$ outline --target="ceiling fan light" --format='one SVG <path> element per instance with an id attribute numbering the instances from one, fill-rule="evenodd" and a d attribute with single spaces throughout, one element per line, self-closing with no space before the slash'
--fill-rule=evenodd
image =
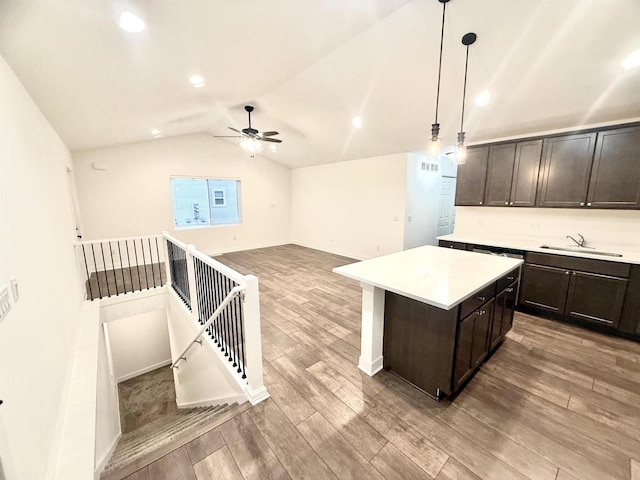
<path id="1" fill-rule="evenodd" d="M 241 147 L 248 153 L 252 155 L 259 153 L 262 149 L 262 144 L 259 139 L 251 138 L 245 138 L 240 143 Z"/>

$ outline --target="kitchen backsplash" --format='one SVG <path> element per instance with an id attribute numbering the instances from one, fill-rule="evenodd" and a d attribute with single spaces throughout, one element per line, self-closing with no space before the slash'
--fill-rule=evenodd
<path id="1" fill-rule="evenodd" d="M 640 211 L 632 210 L 611 210 L 515 208 L 487 207 L 456 207 L 455 234 L 467 237 L 501 237 L 539 239 L 543 242 L 552 241 L 565 243 L 567 235 L 583 234 L 588 245 L 600 248 L 612 246 L 627 250 L 640 250 Z"/>

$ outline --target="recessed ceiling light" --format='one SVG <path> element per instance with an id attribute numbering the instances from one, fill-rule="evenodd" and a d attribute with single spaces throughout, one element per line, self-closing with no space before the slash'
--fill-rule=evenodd
<path id="1" fill-rule="evenodd" d="M 133 13 L 126 11 L 121 13 L 119 20 L 119 26 L 124 30 L 131 33 L 139 33 L 145 30 L 146 26 L 144 21 Z"/>
<path id="2" fill-rule="evenodd" d="M 162 134 L 160 130 L 156 129 L 151 129 L 150 131 L 152 135 L 156 138 L 158 138 L 162 137 Z"/>
<path id="3" fill-rule="evenodd" d="M 201 76 L 196 76 L 189 77 L 189 81 L 192 86 L 196 88 L 200 88 L 205 86 L 205 82 L 203 77 Z"/>
<path id="4" fill-rule="evenodd" d="M 637 49 L 624 58 L 620 65 L 627 70 L 631 69 L 640 65 L 640 49 Z"/>
<path id="5" fill-rule="evenodd" d="M 362 128 L 363 122 L 362 118 L 359 116 L 357 116 L 353 118 L 352 123 L 354 127 L 358 129 Z"/>
<path id="6" fill-rule="evenodd" d="M 491 93 L 487 90 L 485 90 L 481 92 L 475 97 L 475 101 L 476 105 L 481 106 L 485 106 L 489 104 L 491 97 Z"/>

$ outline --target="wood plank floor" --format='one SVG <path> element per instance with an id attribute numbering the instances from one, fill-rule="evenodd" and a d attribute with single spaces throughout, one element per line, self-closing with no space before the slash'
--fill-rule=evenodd
<path id="1" fill-rule="evenodd" d="M 265 382 L 272 397 L 131 476 L 128 480 L 203 479 L 433 479 L 640 480 L 640 345 L 530 315 L 518 314 L 506 341 L 473 378 L 457 398 L 437 403 L 384 370 L 371 379 L 358 370 L 361 295 L 358 284 L 330 272 L 333 267 L 352 262 L 346 258 L 291 245 L 228 254 L 216 258 L 241 272 L 257 274 L 260 281 Z"/>

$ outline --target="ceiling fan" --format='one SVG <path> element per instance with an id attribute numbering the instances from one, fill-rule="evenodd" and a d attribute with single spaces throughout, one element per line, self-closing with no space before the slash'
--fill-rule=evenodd
<path id="1" fill-rule="evenodd" d="M 251 113 L 254 109 L 254 107 L 250 105 L 246 105 L 244 109 L 248 114 L 248 119 L 249 127 L 241 130 L 231 127 L 227 127 L 231 130 L 239 134 L 239 135 L 219 136 L 215 136 L 219 138 L 241 138 L 245 139 L 241 142 L 241 146 L 251 154 L 258 152 L 261 148 L 261 142 L 282 143 L 282 139 L 270 138 L 280 133 L 276 131 L 272 131 L 260 132 L 251 126 Z"/>

